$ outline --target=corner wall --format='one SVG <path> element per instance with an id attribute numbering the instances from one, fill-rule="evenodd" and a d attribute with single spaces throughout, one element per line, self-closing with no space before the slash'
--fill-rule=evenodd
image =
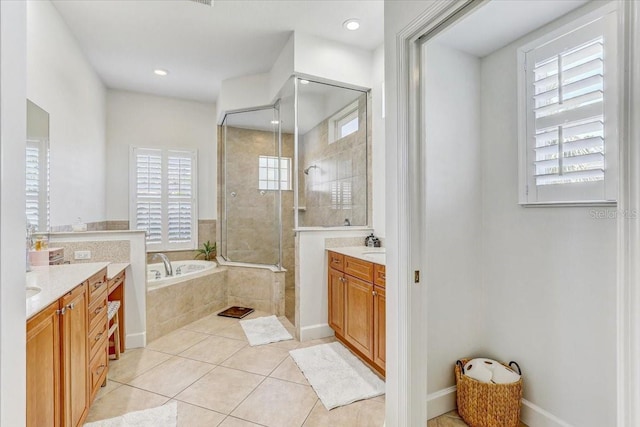
<path id="1" fill-rule="evenodd" d="M 55 7 L 50 1 L 27 1 L 27 97 L 50 114 L 50 222 L 52 227 L 73 224 L 79 216 L 85 223 L 100 222 L 106 220 L 106 191 L 105 100 L 106 92 L 105 88 Z"/>

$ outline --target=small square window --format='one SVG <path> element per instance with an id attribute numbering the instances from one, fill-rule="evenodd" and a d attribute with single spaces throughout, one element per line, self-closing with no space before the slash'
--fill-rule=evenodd
<path id="1" fill-rule="evenodd" d="M 292 190 L 291 175 L 291 158 L 283 157 L 278 163 L 278 157 L 268 156 L 259 156 L 258 180 L 258 190 L 278 190 L 279 188 L 282 190 Z M 280 168 L 278 168 L 278 164 L 280 164 Z"/>

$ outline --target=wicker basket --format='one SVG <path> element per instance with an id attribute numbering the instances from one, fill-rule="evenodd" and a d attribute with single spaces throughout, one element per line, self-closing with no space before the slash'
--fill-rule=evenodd
<path id="1" fill-rule="evenodd" d="M 456 362 L 455 373 L 457 388 L 457 403 L 458 411 L 463 420 L 471 427 L 518 427 L 519 423 L 523 381 L 521 377 L 516 383 L 506 384 L 483 383 L 463 374 L 464 366 L 471 359 L 462 359 Z M 518 367 L 518 372 L 522 374 L 516 362 L 510 362 L 509 367 L 513 364 Z"/>

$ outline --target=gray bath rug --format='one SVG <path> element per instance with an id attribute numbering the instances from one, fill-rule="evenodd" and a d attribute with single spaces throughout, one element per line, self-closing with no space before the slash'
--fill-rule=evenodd
<path id="1" fill-rule="evenodd" d="M 313 388 L 324 405 L 328 410 L 360 400 L 371 398 L 385 393 L 385 383 L 376 374 L 339 342 L 335 342 L 306 348 L 291 350 L 290 354 Z"/>
<path id="2" fill-rule="evenodd" d="M 121 416 L 109 419 L 89 423 L 85 423 L 84 427 L 176 427 L 177 423 L 177 402 L 174 401 L 165 405 L 149 409 L 127 413 Z"/>
<path id="3" fill-rule="evenodd" d="M 262 317 L 253 319 L 241 320 L 240 323 L 251 346 L 261 345 L 276 342 L 294 339 L 291 335 L 284 327 L 274 314 L 273 316 Z"/>

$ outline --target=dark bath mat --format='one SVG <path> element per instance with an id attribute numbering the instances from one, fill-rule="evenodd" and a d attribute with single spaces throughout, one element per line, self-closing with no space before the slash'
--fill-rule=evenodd
<path id="1" fill-rule="evenodd" d="M 254 309 L 245 307 L 233 306 L 217 314 L 221 316 L 241 319 L 253 312 L 254 312 Z"/>

